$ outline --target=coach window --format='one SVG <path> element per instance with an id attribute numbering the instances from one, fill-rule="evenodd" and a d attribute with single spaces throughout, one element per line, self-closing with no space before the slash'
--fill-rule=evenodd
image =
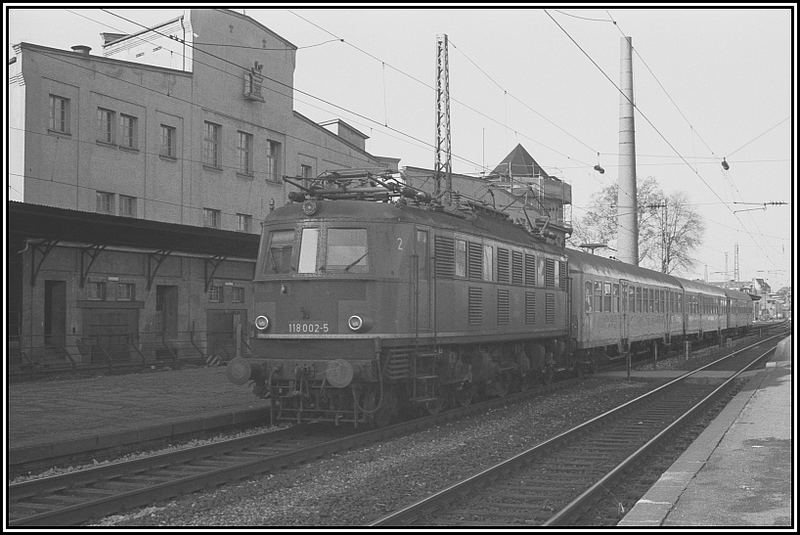
<path id="1" fill-rule="evenodd" d="M 315 273 L 317 270 L 317 257 L 319 229 L 315 228 L 306 228 L 302 230 L 299 259 L 298 273 Z"/>
<path id="2" fill-rule="evenodd" d="M 585 312 L 592 312 L 593 308 L 592 305 L 592 282 L 590 281 L 585 282 L 584 291 L 585 308 Z"/>
<path id="3" fill-rule="evenodd" d="M 325 271 L 341 271 L 353 273 L 364 273 L 368 271 L 367 240 L 367 234 L 366 229 L 329 229 L 327 233 L 327 254 L 325 264 Z"/>
<path id="4" fill-rule="evenodd" d="M 269 247 L 265 252 L 265 257 L 262 261 L 263 265 L 262 271 L 264 274 L 285 273 L 290 272 L 293 246 L 295 232 L 292 230 L 279 230 L 270 232 L 270 243 Z"/>
<path id="5" fill-rule="evenodd" d="M 642 302 L 642 288 L 640 287 L 636 287 L 635 303 L 636 313 L 640 313 L 643 311 Z"/>
<path id="6" fill-rule="evenodd" d="M 619 303 L 619 284 L 613 284 L 612 289 L 612 312 L 617 314 L 620 310 Z"/>
<path id="7" fill-rule="evenodd" d="M 594 282 L 594 312 L 603 312 L 602 303 L 602 282 Z"/>
<path id="8" fill-rule="evenodd" d="M 604 285 L 604 297 L 603 312 L 612 312 L 611 302 L 612 304 L 611 283 L 607 282 Z"/>

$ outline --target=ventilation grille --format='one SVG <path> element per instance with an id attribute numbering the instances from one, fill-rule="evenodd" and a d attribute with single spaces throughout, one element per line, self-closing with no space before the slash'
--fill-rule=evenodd
<path id="1" fill-rule="evenodd" d="M 453 238 L 439 236 L 435 236 L 434 244 L 435 264 L 435 275 L 438 277 L 452 278 L 454 276 L 455 264 L 454 242 Z"/>
<path id="2" fill-rule="evenodd" d="M 468 245 L 468 275 L 470 279 L 479 280 L 483 278 L 482 255 L 482 249 L 481 244 L 469 242 Z"/>
<path id="3" fill-rule="evenodd" d="M 555 324 L 555 295 L 551 293 L 546 294 L 545 313 L 545 320 L 546 324 Z"/>
<path id="4" fill-rule="evenodd" d="M 525 284 L 528 286 L 536 286 L 536 271 L 535 258 L 533 255 L 525 254 Z"/>
<path id="5" fill-rule="evenodd" d="M 510 321 L 510 294 L 508 289 L 497 289 L 497 321 L 498 325 L 507 325 Z"/>
<path id="6" fill-rule="evenodd" d="M 553 288 L 555 284 L 555 260 L 547 258 L 549 259 L 545 259 L 545 286 L 548 288 Z"/>
<path id="7" fill-rule="evenodd" d="M 536 294 L 533 292 L 525 292 L 525 324 L 535 324 L 536 318 Z"/>
<path id="8" fill-rule="evenodd" d="M 568 278 L 567 274 L 569 273 L 568 268 L 568 262 L 560 262 L 559 277 L 559 285 L 561 290 L 567 291 Z"/>
<path id="9" fill-rule="evenodd" d="M 510 268 L 509 251 L 506 249 L 497 247 L 497 281 L 501 283 L 510 283 Z"/>
<path id="10" fill-rule="evenodd" d="M 478 325 L 482 324 L 483 318 L 483 308 L 482 289 L 470 287 L 468 290 L 468 323 L 471 325 Z"/>
<path id="11" fill-rule="evenodd" d="M 522 285 L 524 272 L 523 271 L 523 255 L 521 252 L 513 251 L 512 254 L 512 283 L 516 285 Z"/>

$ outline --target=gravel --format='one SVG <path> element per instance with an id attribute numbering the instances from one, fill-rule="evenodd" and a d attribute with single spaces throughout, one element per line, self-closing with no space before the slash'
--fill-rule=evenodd
<path id="1" fill-rule="evenodd" d="M 588 419 L 649 390 L 648 383 L 593 377 L 581 382 L 579 386 L 455 422 L 449 423 L 382 443 L 334 455 L 303 465 L 187 496 L 121 515 L 110 516 L 90 525 L 104 527 L 152 526 L 157 527 L 208 526 L 354 526 L 367 524 L 509 457 L 532 447 Z"/>

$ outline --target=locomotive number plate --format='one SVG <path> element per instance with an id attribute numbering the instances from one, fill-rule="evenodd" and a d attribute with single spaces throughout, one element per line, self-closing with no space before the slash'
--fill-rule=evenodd
<path id="1" fill-rule="evenodd" d="M 314 334 L 324 334 L 329 332 L 329 324 L 326 322 L 290 322 L 288 325 L 289 333 Z"/>

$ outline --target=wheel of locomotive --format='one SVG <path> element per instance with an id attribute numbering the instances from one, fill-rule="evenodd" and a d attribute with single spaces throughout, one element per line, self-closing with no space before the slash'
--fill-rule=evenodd
<path id="1" fill-rule="evenodd" d="M 435 399 L 425 402 L 425 408 L 430 415 L 436 415 L 447 407 L 447 403 L 443 396 L 440 396 Z"/>
<path id="2" fill-rule="evenodd" d="M 472 385 L 467 384 L 455 390 L 454 395 L 455 402 L 462 407 L 467 407 L 472 404 L 475 393 L 474 389 Z"/>
<path id="3" fill-rule="evenodd" d="M 396 396 L 392 388 L 386 387 L 381 398 L 380 392 L 376 389 L 372 389 L 366 395 L 363 409 L 366 413 L 368 425 L 377 428 L 387 426 L 396 418 L 398 409 Z M 376 405 L 380 402 L 380 406 Z"/>
<path id="4" fill-rule="evenodd" d="M 543 385 L 548 385 L 552 383 L 554 374 L 553 368 L 550 366 L 546 366 L 541 372 L 541 381 Z"/>

